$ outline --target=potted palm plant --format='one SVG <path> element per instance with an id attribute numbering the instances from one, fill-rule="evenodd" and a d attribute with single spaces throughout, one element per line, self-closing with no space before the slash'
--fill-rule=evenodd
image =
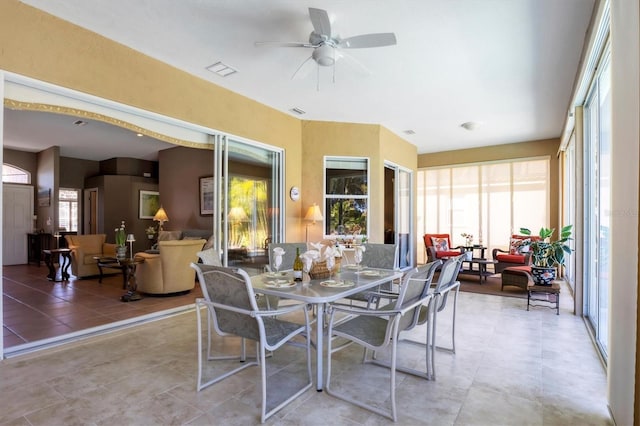
<path id="1" fill-rule="evenodd" d="M 571 249 L 568 243 L 571 239 L 572 229 L 572 225 L 567 225 L 562 228 L 560 234 L 560 238 L 554 241 L 550 241 L 555 230 L 542 227 L 538 234 L 539 239 L 529 241 L 528 244 L 532 253 L 532 262 L 531 271 L 534 283 L 537 285 L 551 285 L 552 281 L 556 279 L 557 272 L 556 267 L 564 265 L 565 255 L 571 253 Z M 520 234 L 530 236 L 533 235 L 528 228 L 520 228 Z"/>

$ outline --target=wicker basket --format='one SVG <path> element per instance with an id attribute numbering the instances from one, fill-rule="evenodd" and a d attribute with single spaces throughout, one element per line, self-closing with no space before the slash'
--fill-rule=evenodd
<path id="1" fill-rule="evenodd" d="M 335 273 L 340 270 L 341 258 L 336 256 L 333 269 L 330 271 L 327 267 L 326 261 L 314 262 L 310 271 L 309 270 L 309 275 L 311 279 L 322 279 L 330 277 L 331 273 Z"/>

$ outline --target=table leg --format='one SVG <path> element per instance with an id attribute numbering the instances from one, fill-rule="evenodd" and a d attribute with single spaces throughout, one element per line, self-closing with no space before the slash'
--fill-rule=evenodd
<path id="1" fill-rule="evenodd" d="M 63 280 L 69 280 L 70 276 L 68 272 L 68 269 L 71 263 L 70 256 L 68 253 L 63 253 L 62 256 L 62 265 L 60 266 L 61 272 L 61 276 Z"/>
<path id="2" fill-rule="evenodd" d="M 47 278 L 51 281 L 56 281 L 56 272 L 55 267 L 54 256 L 50 253 L 44 253 L 45 260 L 45 264 L 46 264 L 49 270 L 49 275 L 48 273 Z"/>
<path id="3" fill-rule="evenodd" d="M 142 297 L 137 292 L 137 283 L 135 275 L 136 264 L 129 265 L 123 266 L 123 272 L 125 279 L 125 285 L 128 290 L 121 298 L 121 301 L 126 302 L 136 301 L 141 300 Z"/>
<path id="4" fill-rule="evenodd" d="M 317 372 L 316 385 L 316 390 L 320 393 L 323 389 L 323 359 L 324 315 L 324 303 L 318 303 L 316 308 L 317 312 L 316 323 L 316 368 Z"/>
<path id="5" fill-rule="evenodd" d="M 127 289 L 128 285 L 129 277 L 128 279 L 129 273 L 127 265 L 122 267 L 123 279 L 123 284 L 122 288 L 125 289 Z"/>

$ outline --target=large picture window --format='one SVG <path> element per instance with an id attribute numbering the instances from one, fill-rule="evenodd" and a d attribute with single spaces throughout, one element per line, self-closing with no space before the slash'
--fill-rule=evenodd
<path id="1" fill-rule="evenodd" d="M 367 236 L 368 186 L 368 159 L 352 157 L 325 157 L 325 235 L 341 236 L 356 235 Z"/>
<path id="2" fill-rule="evenodd" d="M 487 254 L 494 248 L 508 248 L 511 233 L 518 233 L 521 226 L 536 230 L 543 226 L 549 226 L 549 172 L 550 162 L 548 157 L 536 158 L 425 169 L 418 171 L 417 206 L 417 247 L 423 246 L 422 237 L 425 233 L 447 233 L 451 236 L 453 247 L 466 243 L 462 233 L 473 235 L 473 242 L 488 247 Z M 423 250 L 418 250 L 418 262 L 423 263 L 427 259 Z"/>

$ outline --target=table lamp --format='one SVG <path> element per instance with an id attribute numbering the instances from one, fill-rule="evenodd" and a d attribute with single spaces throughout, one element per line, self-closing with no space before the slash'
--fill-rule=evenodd
<path id="1" fill-rule="evenodd" d="M 164 230 L 162 228 L 164 222 L 168 222 L 170 220 L 169 219 L 166 212 L 165 211 L 162 206 L 158 209 L 158 210 L 154 216 L 153 220 L 159 222 L 159 225 L 158 230 L 160 231 Z"/>
<path id="2" fill-rule="evenodd" d="M 132 243 L 136 241 L 135 238 L 134 234 L 128 234 L 126 240 L 128 243 L 129 241 L 130 249 L 130 259 L 133 259 L 133 254 Z"/>
<path id="3" fill-rule="evenodd" d="M 308 226 L 313 225 L 318 221 L 322 221 L 323 217 L 319 207 L 315 202 L 308 210 L 306 216 L 305 214 L 304 220 L 312 222 L 306 225 L 306 242 L 308 242 Z"/>

